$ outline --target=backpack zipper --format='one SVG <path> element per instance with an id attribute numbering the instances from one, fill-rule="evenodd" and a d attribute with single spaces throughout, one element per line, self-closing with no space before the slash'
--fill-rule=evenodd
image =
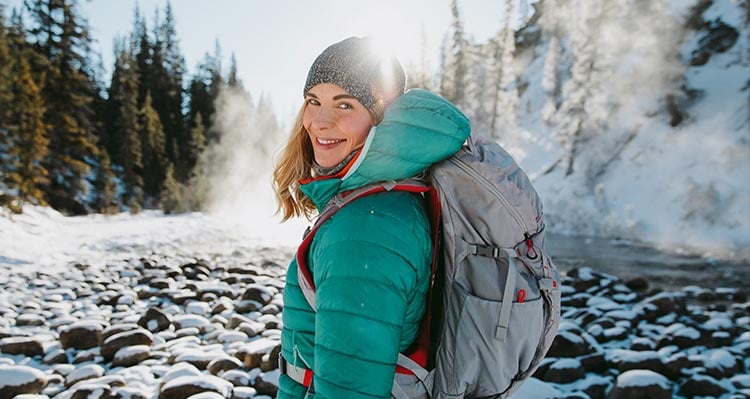
<path id="1" fill-rule="evenodd" d="M 469 164 L 457 157 L 450 157 L 448 160 L 469 175 L 479 181 L 482 186 L 494 194 L 504 205 L 518 225 L 520 227 L 526 232 L 531 231 L 523 221 L 523 219 L 514 206 L 512 206 L 505 196 L 490 182 L 483 176 L 473 169 Z"/>

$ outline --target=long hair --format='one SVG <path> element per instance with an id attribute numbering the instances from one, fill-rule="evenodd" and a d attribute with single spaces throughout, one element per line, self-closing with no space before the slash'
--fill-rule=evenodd
<path id="1" fill-rule="evenodd" d="M 312 177 L 312 167 L 314 160 L 314 155 L 311 142 L 307 131 L 303 125 L 302 120 L 306 105 L 304 104 L 298 114 L 292 129 L 289 140 L 281 152 L 275 164 L 273 175 L 273 187 L 278 205 L 277 214 L 281 214 L 283 222 L 293 217 L 304 216 L 310 219 L 315 211 L 315 206 L 311 200 L 301 192 L 299 181 Z"/>

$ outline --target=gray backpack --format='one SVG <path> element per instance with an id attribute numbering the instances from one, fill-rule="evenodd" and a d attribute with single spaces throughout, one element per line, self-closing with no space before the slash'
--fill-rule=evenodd
<path id="1" fill-rule="evenodd" d="M 546 250 L 542 203 L 527 176 L 504 149 L 494 142 L 472 135 L 461 151 L 430 168 L 430 184 L 413 179 L 369 186 L 335 197 L 323 211 L 298 250 L 297 257 L 301 287 L 309 303 L 315 309 L 314 286 L 311 274 L 306 264 L 307 250 L 317 228 L 340 208 L 357 199 L 378 192 L 394 190 L 427 193 L 440 207 L 432 206 L 433 217 L 441 216 L 439 224 L 441 235 L 434 245 L 442 251 L 433 258 L 433 281 L 438 274 L 442 287 L 431 307 L 441 309 L 429 311 L 420 333 L 420 347 L 429 352 L 435 366 L 427 371 L 424 360 L 400 354 L 398 365 L 413 372 L 414 380 L 406 379 L 398 373 L 394 382 L 393 398 L 425 397 L 424 391 L 433 399 L 482 398 L 506 398 L 532 375 L 550 347 L 558 329 L 560 313 L 560 277 Z M 437 327 L 429 331 L 430 315 L 438 320 Z M 433 334 L 431 348 L 425 348 L 430 341 L 428 334 Z M 441 269 L 435 273 L 435 264 Z"/>

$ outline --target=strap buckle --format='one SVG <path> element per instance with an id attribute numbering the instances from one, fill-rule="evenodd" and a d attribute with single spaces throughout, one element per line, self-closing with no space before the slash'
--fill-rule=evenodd
<path id="1" fill-rule="evenodd" d="M 482 245 L 474 245 L 475 249 L 473 252 L 474 255 L 487 257 L 498 258 L 500 257 L 500 247 L 491 246 L 487 245 L 488 246 Z"/>

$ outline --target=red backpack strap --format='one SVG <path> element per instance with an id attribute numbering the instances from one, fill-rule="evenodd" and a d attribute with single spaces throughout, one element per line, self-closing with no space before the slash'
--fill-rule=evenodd
<path id="1" fill-rule="evenodd" d="M 307 301 L 313 310 L 315 310 L 315 286 L 313 277 L 308 265 L 308 255 L 310 246 L 318 229 L 339 210 L 350 203 L 363 197 L 386 191 L 400 191 L 425 194 L 427 202 L 432 232 L 433 248 L 427 307 L 426 313 L 421 322 L 417 343 L 417 349 L 407 356 L 421 366 L 426 367 L 429 351 L 429 343 L 430 337 L 429 330 L 435 272 L 438 260 L 439 242 L 440 208 L 439 198 L 436 190 L 421 180 L 409 179 L 404 181 L 379 183 L 355 190 L 338 194 L 325 207 L 311 228 L 306 232 L 302 242 L 297 250 L 296 257 L 299 284 Z M 408 369 L 397 366 L 397 372 L 411 374 Z"/>
<path id="2" fill-rule="evenodd" d="M 298 248 L 296 256 L 299 283 L 305 297 L 310 306 L 315 310 L 315 286 L 313 277 L 308 265 L 308 255 L 310 246 L 319 227 L 340 209 L 352 202 L 363 197 L 386 191 L 402 191 L 418 193 L 428 193 L 434 190 L 423 181 L 415 179 L 410 179 L 398 182 L 383 182 L 376 184 L 370 185 L 354 190 L 340 193 L 333 197 L 320 213 L 314 224 L 306 231 L 302 242 Z"/>

